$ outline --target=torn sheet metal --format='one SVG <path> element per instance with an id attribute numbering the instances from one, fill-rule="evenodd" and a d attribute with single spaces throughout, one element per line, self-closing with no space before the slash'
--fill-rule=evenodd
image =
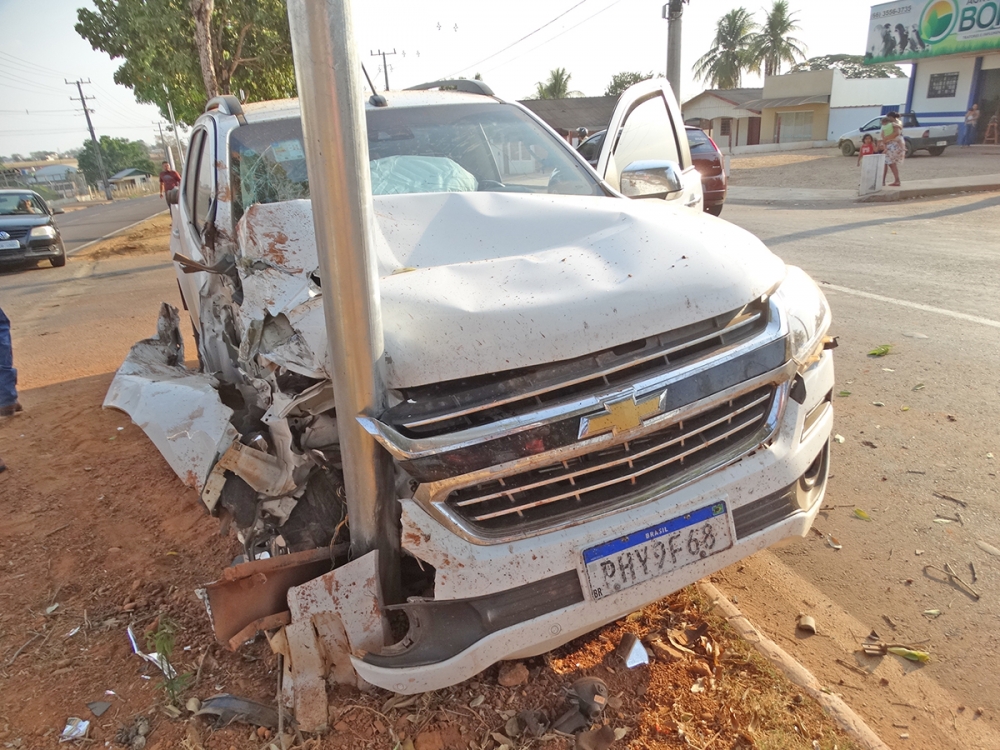
<path id="1" fill-rule="evenodd" d="M 369 651 L 378 651 L 385 647 L 388 625 L 383 614 L 380 581 L 378 574 L 378 551 L 372 552 L 288 591 L 288 600 L 292 623 L 284 629 L 281 644 L 289 660 L 294 689 L 295 715 L 303 731 L 323 731 L 328 723 L 327 681 L 363 686 L 352 666 L 350 655 L 362 656 Z"/>
<path id="2" fill-rule="evenodd" d="M 217 455 L 226 451 L 238 435 L 230 422 L 233 411 L 220 400 L 217 380 L 210 375 L 194 372 L 184 367 L 184 352 L 179 329 L 179 318 L 177 309 L 165 303 L 161 306 L 156 335 L 134 345 L 113 380 L 102 406 L 122 410 L 144 431 L 183 482 L 200 492 Z"/>
<path id="3" fill-rule="evenodd" d="M 293 469 L 276 456 L 234 441 L 213 467 L 205 484 L 202 499 L 211 512 L 213 512 L 226 480 L 225 472 L 231 472 L 239 476 L 256 491 L 275 498 L 292 492 L 296 487 Z"/>
<path id="4" fill-rule="evenodd" d="M 203 701 L 193 716 L 216 716 L 215 727 L 218 729 L 236 722 L 274 729 L 278 728 L 278 710 L 274 707 L 226 693 L 212 696 Z"/>
<path id="5" fill-rule="evenodd" d="M 330 549 L 323 548 L 304 551 L 240 564 L 224 569 L 222 578 L 199 589 L 198 594 L 205 604 L 218 641 L 233 650 L 245 641 L 249 626 L 255 623 L 271 623 L 276 621 L 266 619 L 288 610 L 287 595 L 290 588 L 320 576 L 331 568 Z"/>

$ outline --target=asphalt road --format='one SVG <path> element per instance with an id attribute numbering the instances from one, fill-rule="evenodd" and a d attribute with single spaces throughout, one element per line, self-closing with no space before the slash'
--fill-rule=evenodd
<path id="1" fill-rule="evenodd" d="M 845 439 L 833 445 L 832 475 L 824 511 L 815 526 L 843 546 L 836 551 L 817 535 L 759 555 L 725 572 L 720 581 L 754 622 L 859 710 L 893 748 L 1000 748 L 998 621 L 1000 617 L 1000 561 L 975 543 L 1000 547 L 1000 426 L 1000 378 L 1000 195 L 978 194 L 892 204 L 821 204 L 727 205 L 722 216 L 756 234 L 789 263 L 801 266 L 822 284 L 833 308 L 837 374 L 835 431 Z M 114 370 L 136 340 L 153 334 L 159 301 L 179 302 L 173 271 L 165 255 L 95 261 L 72 257 L 66 269 L 39 268 L 0 273 L 0 300 L 14 322 L 15 355 L 24 389 Z M 80 242 L 160 209 L 156 198 L 77 211 Z M 929 665 L 910 665 L 894 657 L 874 665 L 855 655 L 860 641 L 873 628 L 887 641 L 904 642 L 932 653 Z M 978 600 L 924 565 L 943 568 L 945 563 L 970 582 L 976 565 Z M 821 635 L 808 639 L 795 632 L 795 617 L 803 610 L 816 616 Z M 888 356 L 874 359 L 866 353 L 883 343 L 892 345 Z M 865 511 L 871 520 L 856 518 L 854 508 Z M 867 679 L 847 666 L 875 673 Z M 103 214 L 128 210 L 113 220 Z"/>
<path id="2" fill-rule="evenodd" d="M 830 486 L 817 527 L 843 547 L 838 551 L 817 535 L 747 561 L 742 572 L 727 571 L 722 587 L 736 594 L 749 617 L 830 685 L 848 683 L 844 695 L 894 748 L 906 732 L 905 747 L 1000 748 L 997 626 L 1000 615 L 1000 560 L 976 544 L 982 541 L 1000 549 L 1000 425 L 1000 378 L 1000 195 L 971 195 L 880 205 L 727 205 L 723 216 L 760 236 L 785 261 L 802 267 L 822 285 L 833 309 L 833 334 L 840 337 L 836 353 L 835 430 L 845 441 L 833 445 Z M 854 657 L 862 638 L 873 629 L 886 641 L 909 643 L 932 654 L 928 665 Z M 804 639 L 794 626 L 801 611 L 816 616 L 823 638 Z M 979 600 L 939 571 L 947 565 L 968 583 L 974 582 Z M 879 345 L 891 344 L 889 355 L 877 359 L 867 353 Z M 866 680 L 836 660 L 876 673 Z M 871 520 L 858 519 L 853 509 L 865 510 Z"/>
<path id="3" fill-rule="evenodd" d="M 108 204 L 101 204 L 68 211 L 55 219 L 63 238 L 67 252 L 71 253 L 82 246 L 136 222 L 141 221 L 165 210 L 166 205 L 163 199 L 155 195 L 146 197 L 118 201 Z"/>

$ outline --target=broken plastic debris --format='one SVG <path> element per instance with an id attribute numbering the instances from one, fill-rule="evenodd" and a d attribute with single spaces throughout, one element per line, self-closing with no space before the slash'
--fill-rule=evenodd
<path id="1" fill-rule="evenodd" d="M 60 736 L 60 742 L 65 742 L 85 739 L 87 737 L 90 722 L 76 717 L 69 717 L 65 727 Z"/>
<path id="2" fill-rule="evenodd" d="M 987 452 L 986 454 L 986 458 L 990 460 L 994 459 L 994 456 L 992 452 Z"/>
<path id="3" fill-rule="evenodd" d="M 95 701 L 86 704 L 88 709 L 93 713 L 95 717 L 100 717 L 111 707 L 111 703 L 106 701 Z"/>
<path id="4" fill-rule="evenodd" d="M 919 391 L 924 389 L 926 384 L 922 383 L 917 383 L 912 389 L 912 391 Z"/>
<path id="5" fill-rule="evenodd" d="M 895 372 L 895 370 L 891 368 L 883 368 L 881 369 L 885 372 L 891 372 L 889 373 Z"/>
<path id="6" fill-rule="evenodd" d="M 848 397 L 853 394 L 852 393 L 851 391 L 843 390 L 841 390 L 838 394 L 839 397 Z"/>
<path id="7" fill-rule="evenodd" d="M 839 444 L 843 444 L 845 442 L 845 438 L 841 435 L 837 433 L 834 437 L 834 441 Z"/>
<path id="8" fill-rule="evenodd" d="M 571 735 L 588 726 L 600 716 L 607 704 L 609 692 L 606 683 L 599 678 L 585 677 L 574 682 L 572 686 L 567 692 L 567 696 L 572 705 L 553 725 L 553 730 L 559 733 Z"/>
<path id="9" fill-rule="evenodd" d="M 869 514 L 863 510 L 855 507 L 854 511 L 854 515 L 858 518 L 862 520 L 868 521 L 870 522 L 872 520 Z"/>
<path id="10" fill-rule="evenodd" d="M 59 607 L 59 603 L 55 603 L 45 608 L 47 609 L 44 610 L 45 615 L 50 615 L 54 613 Z"/>
<path id="11" fill-rule="evenodd" d="M 174 679 L 176 676 L 176 672 L 169 662 L 166 657 L 157 652 L 145 653 L 140 649 L 135 635 L 130 624 L 127 628 L 127 634 L 131 644 L 134 653 L 144 660 L 156 666 L 164 675 L 168 679 Z"/>
<path id="12" fill-rule="evenodd" d="M 814 618 L 811 616 L 803 614 L 799 616 L 796 627 L 796 629 L 805 632 L 816 634 L 816 624 Z"/>
<path id="13" fill-rule="evenodd" d="M 76 626 L 63 637 L 65 638 L 69 638 L 75 635 L 81 630 L 81 626 Z"/>
<path id="14" fill-rule="evenodd" d="M 939 609 L 929 609 L 923 611 L 923 615 L 931 618 L 935 618 L 939 617 L 943 612 Z"/>
<path id="15" fill-rule="evenodd" d="M 842 544 L 836 538 L 829 534 L 827 534 L 826 539 L 828 546 L 836 550 L 842 549 Z"/>
<path id="16" fill-rule="evenodd" d="M 649 657 L 644 646 L 634 634 L 630 633 L 625 633 L 622 638 L 615 652 L 627 668 L 632 668 L 649 663 Z"/>
<path id="17" fill-rule="evenodd" d="M 878 401 L 872 402 L 872 404 L 877 407 L 883 407 L 885 406 L 884 402 Z"/>
<path id="18" fill-rule="evenodd" d="M 877 357 L 881 357 L 886 356 L 890 352 L 892 344 L 884 344 L 876 347 L 869 351 L 868 354 L 870 356 Z"/>
<path id="19" fill-rule="evenodd" d="M 205 699 L 198 710 L 194 712 L 194 716 L 209 715 L 217 716 L 216 726 L 221 728 L 236 721 L 262 727 L 273 729 L 277 728 L 278 720 L 278 713 L 276 708 L 230 694 L 220 694 Z"/>

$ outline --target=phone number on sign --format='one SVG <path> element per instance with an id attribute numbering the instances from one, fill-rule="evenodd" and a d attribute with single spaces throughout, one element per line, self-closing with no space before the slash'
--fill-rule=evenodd
<path id="1" fill-rule="evenodd" d="M 892 8 L 876 12 L 872 12 L 871 17 L 872 20 L 894 16 L 908 14 L 912 12 L 912 6 L 901 6 L 903 7 Z"/>

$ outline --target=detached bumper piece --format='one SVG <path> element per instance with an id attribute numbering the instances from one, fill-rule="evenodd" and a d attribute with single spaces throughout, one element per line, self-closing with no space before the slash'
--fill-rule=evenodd
<path id="1" fill-rule="evenodd" d="M 542 615 L 582 602 L 584 597 L 577 572 L 573 570 L 543 580 L 497 593 L 463 600 L 438 601 L 415 598 L 404 604 L 388 606 L 387 611 L 404 611 L 409 621 L 409 631 L 402 641 L 381 651 L 364 655 L 363 660 L 374 666 L 388 668 L 419 667 L 446 661 L 491 634 Z"/>

